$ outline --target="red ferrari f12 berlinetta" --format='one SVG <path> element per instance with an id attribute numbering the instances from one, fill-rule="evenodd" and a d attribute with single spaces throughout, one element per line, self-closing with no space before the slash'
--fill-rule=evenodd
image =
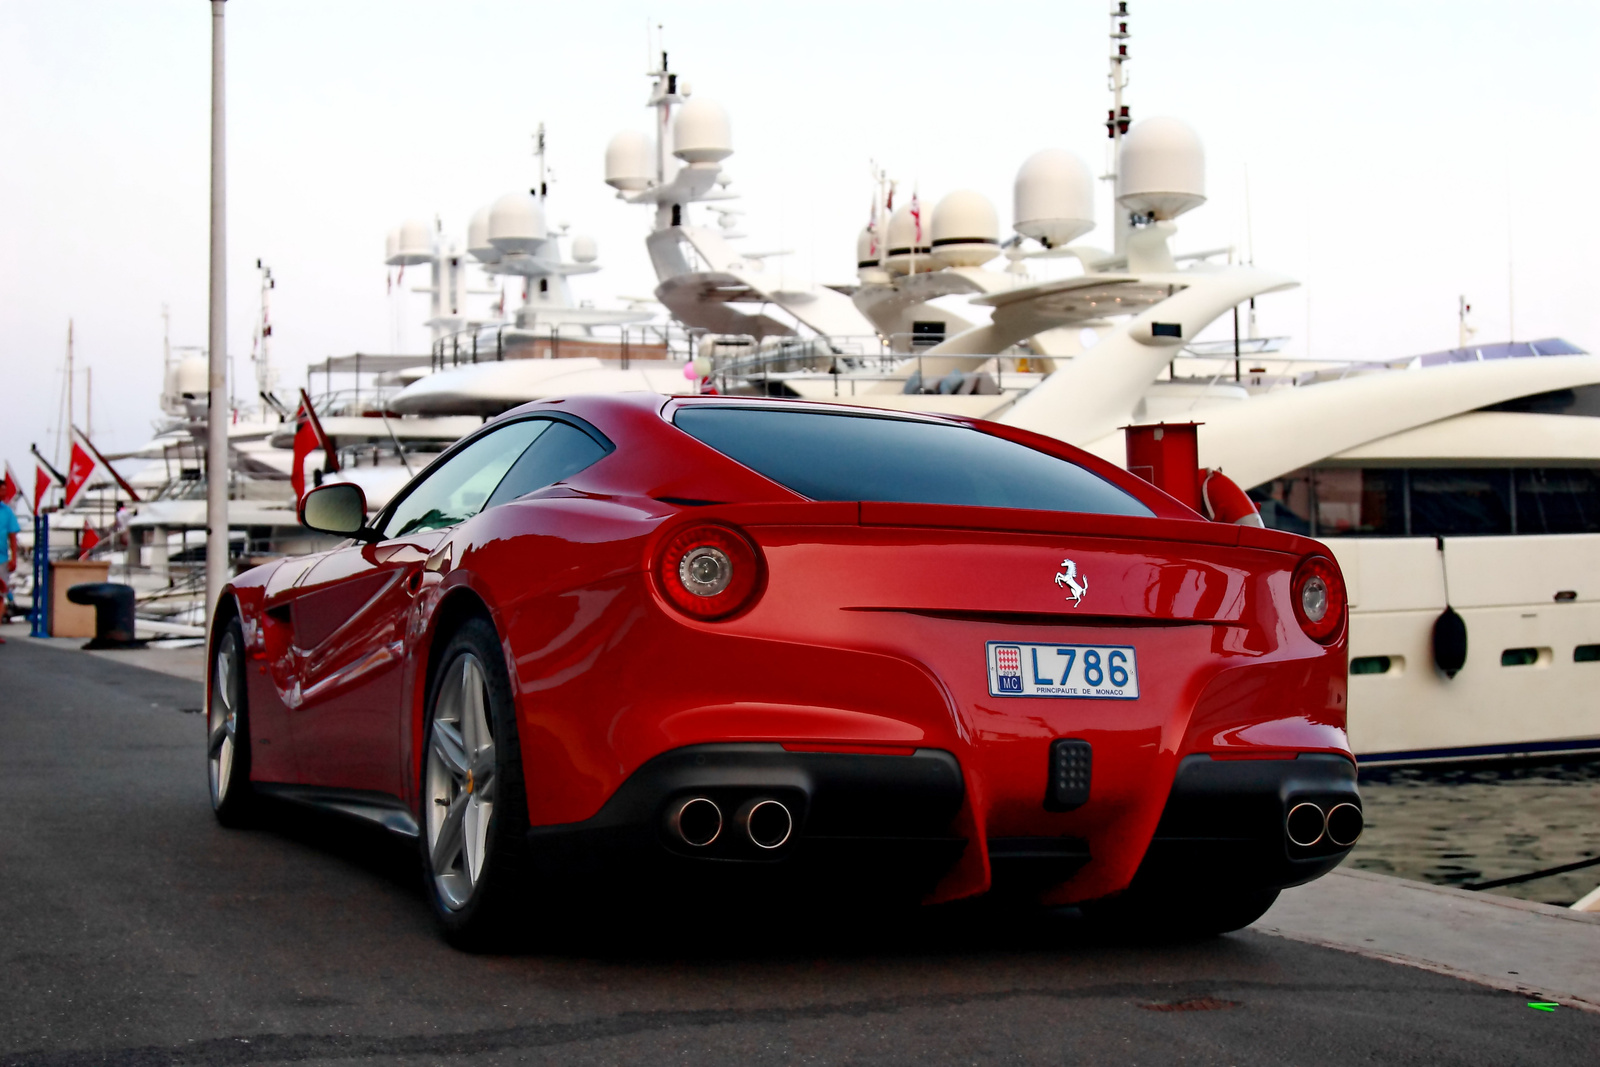
<path id="1" fill-rule="evenodd" d="M 622 875 L 638 885 L 751 883 L 942 902 L 1002 888 L 1030 901 L 1132 914 L 1160 898 L 1165 919 L 1196 933 L 1235 929 L 1259 917 L 1279 891 L 1336 867 L 1359 835 L 1363 818 L 1346 731 L 1346 601 L 1338 566 L 1315 540 L 1255 527 L 1209 521 L 1145 481 L 1060 441 L 981 421 L 778 400 L 631 394 L 542 401 L 507 412 L 444 452 L 373 518 L 357 485 L 330 481 L 302 498 L 301 521 L 347 540 L 326 552 L 276 561 L 238 575 L 218 602 L 209 650 L 209 774 L 217 817 L 235 824 L 265 795 L 331 808 L 418 838 L 430 897 L 448 937 L 482 941 L 539 892 Z"/>

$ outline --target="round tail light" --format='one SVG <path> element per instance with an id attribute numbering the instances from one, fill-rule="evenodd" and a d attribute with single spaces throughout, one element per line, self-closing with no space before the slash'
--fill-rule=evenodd
<path id="1" fill-rule="evenodd" d="M 1342 632 L 1347 606 L 1346 594 L 1338 568 L 1330 559 L 1313 555 L 1302 561 L 1294 573 L 1291 589 L 1294 612 L 1299 623 L 1306 634 L 1320 643 L 1329 643 Z"/>
<path id="2" fill-rule="evenodd" d="M 657 567 L 657 578 L 664 595 L 677 609 L 694 618 L 709 620 L 726 617 L 744 608 L 754 597 L 758 589 L 761 567 L 756 550 L 742 535 L 725 526 L 701 525 L 688 528 L 671 537 L 662 550 Z"/>

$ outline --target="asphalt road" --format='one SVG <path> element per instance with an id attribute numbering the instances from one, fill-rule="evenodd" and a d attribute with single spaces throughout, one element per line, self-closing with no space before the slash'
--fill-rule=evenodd
<path id="1" fill-rule="evenodd" d="M 652 911 L 649 885 L 638 886 L 641 906 L 594 918 L 546 915 L 555 943 L 500 956 L 469 956 L 446 947 L 432 926 L 412 849 L 359 826 L 282 812 L 258 830 L 226 831 L 214 825 L 205 791 L 198 684 L 63 650 L 12 643 L 0 649 L 0 945 L 0 1065 L 465 1064 L 1288 1064 L 1595 1064 L 1600 1044 L 1600 1015 L 1528 1010 L 1525 998 L 1408 968 L 1249 932 L 1186 947 L 1113 946 L 1092 940 L 1069 914 L 1004 921 L 971 910 L 945 909 L 851 925 L 758 913 L 735 922 Z"/>

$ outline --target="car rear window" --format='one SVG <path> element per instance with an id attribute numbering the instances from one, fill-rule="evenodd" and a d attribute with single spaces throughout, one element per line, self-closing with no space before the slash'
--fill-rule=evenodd
<path id="1" fill-rule="evenodd" d="M 1014 442 L 962 426 L 906 419 L 774 408 L 696 406 L 681 407 L 673 421 L 679 429 L 759 473 L 813 500 L 927 503 L 1150 517 L 1154 513 L 1134 496 L 1080 466 Z"/>

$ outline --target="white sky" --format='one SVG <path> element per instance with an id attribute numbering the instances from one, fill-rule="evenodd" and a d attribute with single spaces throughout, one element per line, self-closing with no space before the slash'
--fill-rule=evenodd
<path id="1" fill-rule="evenodd" d="M 304 382 L 304 364 L 333 353 L 390 351 L 397 311 L 403 351 L 424 351 L 425 296 L 394 309 L 385 293 L 384 233 L 407 217 L 436 215 L 460 234 L 473 210 L 505 191 L 532 185 L 531 131 L 547 122 L 554 178 L 551 218 L 598 237 L 604 272 L 575 280 L 577 294 L 607 306 L 617 294 L 648 294 L 654 284 L 642 244 L 648 213 L 616 201 L 601 180 L 604 144 L 620 128 L 648 129 L 645 25 L 663 21 L 673 68 L 732 113 L 736 153 L 725 165 L 746 197 L 748 247 L 795 249 L 780 269 L 817 282 L 853 280 L 854 238 L 869 205 L 868 160 L 876 158 L 929 205 L 957 186 L 985 191 L 1008 225 L 1015 168 L 1037 148 L 1059 144 L 1104 167 L 1107 5 L 1099 0 L 1028 2 L 584 3 L 231 0 L 228 6 L 230 350 L 244 379 L 258 305 L 254 261 L 262 257 L 275 271 L 273 356 L 288 390 Z M 1453 346 L 1457 293 L 1469 297 L 1483 342 L 1508 335 L 1512 276 L 1518 339 L 1559 335 L 1593 350 L 1600 342 L 1594 189 L 1600 166 L 1600 7 L 1590 3 L 1351 2 L 1323 4 L 1133 0 L 1129 101 L 1135 117 L 1174 113 L 1195 125 L 1207 145 L 1210 203 L 1180 220 L 1177 250 L 1245 242 L 1245 174 L 1248 167 L 1256 263 L 1295 275 L 1304 287 L 1260 301 L 1261 329 L 1325 357 L 1388 357 Z M 94 435 L 107 451 L 140 445 L 158 413 L 163 304 L 170 306 L 174 345 L 206 342 L 210 5 L 199 0 L 4 2 L 0 17 L 0 453 L 29 478 L 28 442 L 53 449 L 67 320 L 75 317 L 79 366 L 94 366 Z M 1110 244 L 1107 210 L 1088 243 Z"/>

